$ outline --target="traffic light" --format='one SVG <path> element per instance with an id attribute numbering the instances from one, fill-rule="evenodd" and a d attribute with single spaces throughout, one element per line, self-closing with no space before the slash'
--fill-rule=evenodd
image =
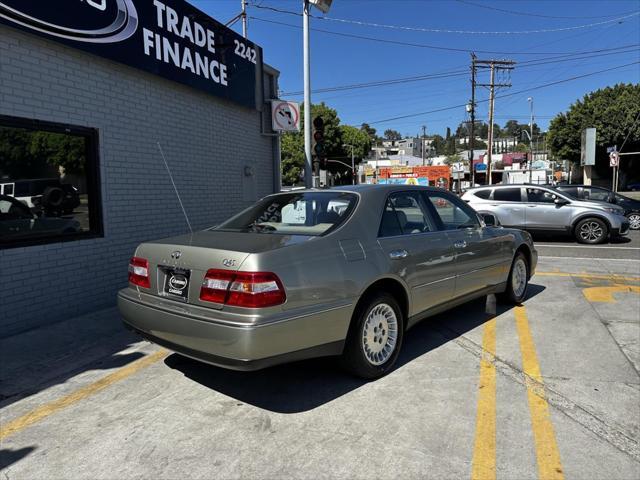
<path id="1" fill-rule="evenodd" d="M 327 170 L 327 161 L 325 148 L 324 131 L 324 120 L 320 117 L 315 117 L 313 120 L 312 153 L 322 169 Z"/>

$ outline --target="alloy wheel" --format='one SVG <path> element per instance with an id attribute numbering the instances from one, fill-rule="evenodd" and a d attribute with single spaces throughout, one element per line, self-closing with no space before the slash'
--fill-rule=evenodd
<path id="1" fill-rule="evenodd" d="M 392 355 L 396 346 L 398 335 L 398 320 L 394 309 L 389 305 L 385 303 L 380 303 L 371 310 L 366 319 L 363 326 L 362 337 L 362 345 L 365 356 L 368 362 L 376 366 L 384 364 Z"/>
<path id="2" fill-rule="evenodd" d="M 593 242 L 599 239 L 604 235 L 604 231 L 601 225 L 597 222 L 593 221 L 589 221 L 581 225 L 579 234 L 581 238 L 585 241 L 589 241 Z"/>
<path id="3" fill-rule="evenodd" d="M 525 262 L 522 258 L 518 258 L 515 263 L 513 267 L 512 277 L 511 279 L 512 285 L 512 289 L 515 297 L 519 298 L 523 295 L 526 288 L 527 282 L 527 268 Z"/>
<path id="4" fill-rule="evenodd" d="M 640 213 L 633 213 L 628 216 L 629 223 L 630 229 L 635 230 L 636 230 L 640 229 Z"/>

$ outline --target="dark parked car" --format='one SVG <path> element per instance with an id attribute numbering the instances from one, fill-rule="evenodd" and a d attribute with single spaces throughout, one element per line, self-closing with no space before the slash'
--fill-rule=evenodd
<path id="1" fill-rule="evenodd" d="M 0 244 L 4 242 L 9 242 L 26 238 L 34 238 L 34 236 L 43 235 L 48 236 L 79 232 L 81 230 L 80 223 L 72 218 L 46 217 L 38 217 L 28 206 L 14 198 L 6 195 L 0 195 Z"/>
<path id="2" fill-rule="evenodd" d="M 77 189 L 70 184 L 62 183 L 59 178 L 43 178 L 41 179 L 32 179 L 10 180 L 0 183 L 0 194 L 13 197 L 25 204 L 31 209 L 40 210 L 48 216 L 58 216 L 64 214 L 69 214 L 80 205 L 80 200 Z"/>
<path id="3" fill-rule="evenodd" d="M 556 189 L 566 193 L 580 200 L 594 201 L 600 201 L 618 205 L 624 209 L 624 214 L 629 221 L 630 229 L 635 230 L 640 230 L 640 201 L 622 195 L 606 188 L 588 185 L 558 185 Z"/>

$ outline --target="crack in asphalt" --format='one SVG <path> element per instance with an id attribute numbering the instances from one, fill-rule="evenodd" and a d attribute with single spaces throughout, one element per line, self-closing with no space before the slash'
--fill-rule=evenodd
<path id="1" fill-rule="evenodd" d="M 497 370 L 511 380 L 525 387 L 533 385 L 535 394 L 544 392 L 547 403 L 589 431 L 608 443 L 615 448 L 640 463 L 640 447 L 634 438 L 620 429 L 607 423 L 587 408 L 573 401 L 549 386 L 541 383 L 524 373 L 521 369 L 509 362 L 497 356 L 489 355 L 489 361 L 494 364 Z M 480 360 L 485 352 L 482 346 L 458 332 L 444 325 L 438 324 L 439 333 L 476 357 Z"/>

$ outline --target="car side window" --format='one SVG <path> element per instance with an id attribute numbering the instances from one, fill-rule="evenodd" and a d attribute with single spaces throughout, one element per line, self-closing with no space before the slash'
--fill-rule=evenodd
<path id="1" fill-rule="evenodd" d="M 589 200 L 608 201 L 609 197 L 609 191 L 592 188 L 587 188 L 583 188 L 584 199 Z"/>
<path id="2" fill-rule="evenodd" d="M 397 192 L 392 194 L 388 197 L 382 217 L 379 233 L 379 237 L 385 237 L 421 233 L 432 231 L 436 229 L 434 223 L 429 217 L 418 192 Z"/>
<path id="3" fill-rule="evenodd" d="M 527 188 L 526 190 L 528 202 L 533 203 L 554 203 L 554 201 L 557 196 L 551 192 L 543 189 L 537 188 Z"/>
<path id="4" fill-rule="evenodd" d="M 521 195 L 521 188 L 499 188 L 494 190 L 493 197 L 494 200 L 499 201 L 522 202 Z"/>
<path id="5" fill-rule="evenodd" d="M 484 190 L 480 190 L 473 193 L 474 196 L 481 199 L 489 199 L 492 189 L 486 189 Z"/>
<path id="6" fill-rule="evenodd" d="M 558 189 L 565 194 L 575 198 L 579 198 L 578 187 L 562 187 Z"/>
<path id="7" fill-rule="evenodd" d="M 456 198 L 448 195 L 435 192 L 427 192 L 426 196 L 428 204 L 432 210 L 432 214 L 439 220 L 441 230 L 455 230 L 461 228 L 470 228 L 479 227 L 479 221 L 477 215 L 474 210 Z"/>

